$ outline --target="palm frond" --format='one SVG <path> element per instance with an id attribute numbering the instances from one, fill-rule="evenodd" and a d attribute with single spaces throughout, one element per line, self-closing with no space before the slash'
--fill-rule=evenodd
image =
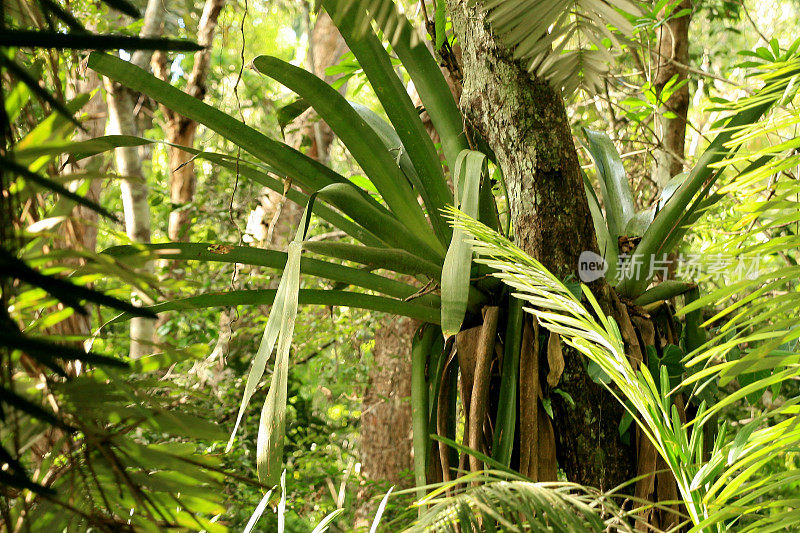
<path id="1" fill-rule="evenodd" d="M 467 475 L 456 481 L 442 485 L 417 505 L 432 505 L 408 532 L 448 532 L 461 531 L 465 533 L 496 530 L 507 531 L 547 531 L 568 533 L 579 531 L 592 532 L 615 531 L 623 532 L 634 531 L 625 520 L 625 514 L 609 495 L 595 489 L 567 482 L 532 482 L 520 476 L 498 471 L 485 471 Z M 454 495 L 445 495 L 454 491 Z"/>
<path id="2" fill-rule="evenodd" d="M 791 500 L 776 494 L 784 482 L 783 476 L 763 474 L 760 467 L 800 446 L 800 430 L 796 423 L 800 397 L 794 397 L 762 414 L 730 434 L 722 427 L 708 461 L 703 459 L 703 432 L 712 415 L 756 390 L 797 379 L 800 375 L 800 363 L 795 352 L 771 360 L 771 374 L 748 385 L 713 406 L 701 403 L 694 420 L 683 425 L 670 395 L 660 393 L 671 389 L 666 368 L 662 366 L 660 375 L 653 377 L 645 365 L 635 371 L 627 358 L 619 329 L 613 318 L 606 316 L 587 286 L 581 287 L 588 307 L 559 280 L 539 263 L 496 232 L 459 212 L 451 211 L 455 226 L 473 237 L 477 261 L 495 269 L 495 276 L 517 291 L 513 294 L 528 304 L 525 310 L 535 315 L 542 326 L 561 335 L 563 341 L 596 364 L 610 377 L 613 386 L 606 386 L 620 400 L 671 470 L 695 531 L 724 531 L 733 523 L 750 526 L 769 523 L 775 510 L 791 510 L 794 506 Z M 692 373 L 678 388 L 716 381 L 731 371 L 731 365 L 712 358 L 715 348 L 706 345 L 707 352 L 697 354 L 685 364 Z M 771 496 L 771 508 L 764 508 L 761 499 Z M 736 339 L 738 342 L 759 341 L 755 338 Z"/>
<path id="3" fill-rule="evenodd" d="M 522 61 L 533 74 L 549 81 L 554 88 L 560 89 L 568 95 L 580 86 L 594 93 L 601 85 L 615 54 L 619 53 L 626 42 L 633 36 L 634 28 L 632 21 L 641 13 L 637 4 L 628 0 L 614 2 L 603 0 L 560 0 L 556 2 L 544 0 L 485 0 L 478 3 L 489 13 L 488 20 L 495 32 L 514 53 L 514 57 Z"/>

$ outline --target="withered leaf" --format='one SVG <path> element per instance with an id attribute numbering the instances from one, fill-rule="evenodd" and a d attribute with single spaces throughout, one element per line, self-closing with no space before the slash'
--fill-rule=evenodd
<path id="1" fill-rule="evenodd" d="M 555 387 L 558 383 L 563 372 L 565 366 L 559 334 L 550 333 L 547 348 L 547 355 L 549 370 L 547 377 L 547 382 L 550 387 Z"/>

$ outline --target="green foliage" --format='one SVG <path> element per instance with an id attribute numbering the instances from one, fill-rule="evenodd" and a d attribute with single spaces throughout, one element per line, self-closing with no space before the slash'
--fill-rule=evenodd
<path id="1" fill-rule="evenodd" d="M 464 456 L 476 453 L 457 444 L 457 366 L 437 324 L 450 336 L 479 322 L 482 304 L 502 305 L 505 322 L 492 450 L 479 459 L 505 472 L 514 462 L 523 305 L 589 359 L 588 372 L 617 395 L 630 412 L 619 424 L 623 436 L 634 421 L 670 467 L 695 530 L 782 528 L 795 520 L 797 444 L 797 259 L 797 139 L 784 134 L 799 123 L 794 107 L 797 45 L 784 51 L 776 40 L 743 56 L 763 85 L 753 96 L 725 106 L 721 131 L 688 175 L 675 176 L 648 208 L 608 134 L 586 130 L 588 149 L 596 164 L 600 198 L 585 180 L 597 236 L 606 259 L 615 265 L 620 237 L 643 237 L 634 258 L 674 251 L 704 214 L 733 225 L 737 237 L 712 240 L 725 252 L 760 254 L 775 269 L 699 296 L 706 279 L 658 282 L 644 275 L 619 286 L 624 295 L 649 309 L 683 295 L 678 343 L 654 350 L 641 370 L 630 367 L 616 324 L 601 312 L 592 295 L 553 277 L 494 233 L 461 217 L 452 232 L 440 210 L 451 203 L 488 225 L 508 201 L 497 166 L 495 200 L 484 163 L 492 155 L 469 149 L 463 118 L 434 57 L 405 16 L 389 0 L 322 0 L 352 51 L 328 74 L 345 74 L 331 86 L 295 65 L 292 48 L 278 42 L 281 29 L 298 28 L 299 7 L 240 22 L 231 14 L 223 46 L 215 47 L 212 86 L 227 89 L 238 75 L 239 53 L 258 57 L 237 83 L 237 105 L 215 93 L 208 105 L 180 91 L 191 60 L 181 55 L 172 63 L 172 84 L 161 82 L 120 59 L 95 52 L 89 66 L 200 124 L 201 149 L 179 147 L 194 156 L 202 185 L 189 209 L 195 221 L 186 243 L 131 244 L 105 221 L 99 222 L 103 252 L 48 250 L 51 240 L 76 203 L 115 218 L 121 203 L 107 190 L 98 202 L 83 197 L 90 181 L 112 177 L 100 170 L 78 176 L 54 173 L 55 166 L 134 145 L 155 154 L 148 178 L 154 218 L 163 221 L 171 209 L 163 179 L 170 172 L 158 124 L 143 138 L 110 136 L 75 143 L 69 138 L 87 94 L 63 104 L 35 83 L 44 63 L 22 51 L 3 55 L 3 66 L 18 82 L 4 97 L 8 121 L 19 125 L 31 109 L 39 123 L 0 162 L 14 172 L 17 197 L 43 205 L 42 219 L 24 234 L 23 262 L 3 256 L 2 267 L 16 269 L 12 317 L 28 328 L 0 335 L 0 343 L 13 349 L 3 364 L 27 372 L 1 388 L 0 404 L 16 426 L 0 432 L 4 482 L 22 492 L 4 495 L 13 519 L 28 513 L 17 494 L 37 494 L 27 518 L 37 528 L 133 527 L 144 530 L 248 528 L 297 531 L 353 524 L 359 477 L 357 453 L 359 398 L 370 362 L 371 321 L 355 309 L 413 317 L 426 323 L 414 346 L 412 396 L 416 491 L 423 515 L 413 530 L 474 530 L 523 527 L 562 530 L 628 530 L 637 517 L 615 503 L 615 495 L 569 484 L 536 484 L 506 473 L 479 473 L 440 487 L 425 487 L 440 440 Z M 541 7 L 541 2 L 483 2 L 493 27 L 532 71 L 568 94 L 579 86 L 602 94 L 613 54 L 628 54 L 627 39 L 682 14 L 665 0 L 640 15 L 638 5 L 586 2 Z M 237 217 L 263 186 L 308 209 L 289 252 L 230 245 L 239 235 L 220 220 Z M 319 163 L 276 139 L 309 107 L 329 124 L 355 161 Z M 51 1 L 39 3 L 59 32 L 10 31 L 9 38 L 47 37 L 49 43 L 130 46 L 136 38 L 124 36 L 101 42 Z M 110 305 L 96 310 L 104 324 L 89 352 L 44 338 L 47 331 L 89 304 Z M 154 355 L 135 361 L 125 360 L 122 321 L 142 313 L 163 313 Z M 624 119 L 641 129 L 682 84 L 672 81 L 659 94 L 647 83 L 622 102 Z M 384 496 L 372 528 L 402 529 L 411 521 L 402 498 Z M 216 337 L 214 307 L 229 307 L 239 318 L 228 350 L 208 352 Z M 434 2 L 435 51 L 451 45 L 444 1 Z M 406 89 L 411 80 L 442 144 L 434 144 Z M 124 303 L 130 286 L 144 287 L 157 302 L 144 311 Z M 688 425 L 680 423 L 671 398 L 679 390 L 698 411 Z M 360 91 L 383 109 L 351 102 L 336 90 L 357 79 Z M 157 278 L 134 272 L 146 260 L 165 260 Z M 335 242 L 309 239 L 333 228 L 348 235 Z M 44 434 L 52 450 L 41 461 L 31 455 Z M 280 503 L 254 477 L 275 486 L 282 471 Z M 185 16 L 178 34 L 191 36 L 196 22 Z M 224 291 L 235 268 L 243 286 Z M 473 247 L 494 259 L 473 265 Z M 723 421 L 713 449 L 702 449 L 717 431 L 717 419 Z M 247 408 L 265 396 L 260 418 Z M 17 435 L 26 454 L 8 451 Z M 228 425 L 235 427 L 226 453 L 222 454 Z M 485 278 L 488 273 L 504 279 L 512 290 Z M 93 282 L 107 295 L 79 288 Z M 304 303 L 326 306 L 298 313 Z M 292 90 L 289 96 L 263 74 Z M 448 379 L 453 393 L 439 396 Z M 438 437 L 443 414 L 447 436 Z M 552 418 L 551 397 L 542 402 Z M 758 122 L 772 108 L 769 124 Z"/>
<path id="2" fill-rule="evenodd" d="M 311 75 L 276 59 L 263 57 L 256 60 L 257 67 L 275 77 L 307 99 L 346 144 L 380 194 L 381 202 L 376 202 L 368 192 L 351 184 L 343 177 L 286 146 L 271 140 L 229 116 L 198 101 L 120 60 L 94 53 L 89 60 L 92 68 L 154 98 L 163 104 L 210 127 L 304 188 L 314 192 L 309 198 L 307 218 L 316 206 L 325 202 L 340 209 L 353 218 L 356 228 L 351 235 L 369 245 L 379 244 L 402 248 L 418 260 L 441 261 L 444 255 L 443 245 L 430 234 L 430 226 L 395 158 L 373 129 L 350 107 L 338 93 Z M 259 464 L 270 465 L 268 471 L 260 468 L 260 475 L 274 483 L 278 471 L 273 461 L 280 453 L 280 446 L 272 448 L 274 443 L 282 443 L 285 400 L 285 379 L 279 378 L 270 388 L 262 420 L 259 442 Z M 303 302 L 303 290 L 286 283 L 287 276 L 296 276 L 303 267 L 298 255 L 297 265 L 285 270 L 277 292 L 257 291 L 202 296 L 159 306 L 158 310 L 263 301 L 266 295 L 282 302 L 285 297 Z M 255 358 L 240 412 L 240 417 L 262 374 L 276 338 L 291 339 L 290 324 L 295 313 L 275 305 L 270 315 L 259 355 Z M 367 306 L 415 316 L 431 322 L 438 322 L 438 318 L 410 310 L 431 299 L 420 295 L 419 304 L 410 304 L 399 300 L 352 293 L 353 301 L 376 302 Z M 388 113 L 396 132 L 404 132 L 403 123 L 421 123 L 416 113 L 410 114 L 408 103 L 402 100 L 385 102 L 384 106 L 397 111 Z M 438 173 L 439 186 L 421 178 L 427 167 L 419 167 L 418 193 L 433 199 L 432 190 L 446 186 L 440 167 Z M 356 56 L 386 57 L 385 49 L 361 38 L 365 46 L 353 45 Z M 345 293 L 318 293 L 325 303 L 347 305 Z M 273 376 L 285 376 L 288 352 L 286 340 Z M 367 69 L 367 75 L 379 83 L 386 75 L 396 76 L 391 70 Z M 443 80 L 433 88 L 434 95 L 444 89 L 452 106 L 452 97 Z M 359 272 L 353 268 L 351 276 L 345 275 L 341 280 L 352 285 Z M 297 254 L 305 236 L 305 227 L 298 229 Z M 403 139 L 404 147 L 412 155 L 419 150 Z M 272 418 L 280 422 L 270 425 Z M 413 297 L 413 292 L 402 297 Z"/>

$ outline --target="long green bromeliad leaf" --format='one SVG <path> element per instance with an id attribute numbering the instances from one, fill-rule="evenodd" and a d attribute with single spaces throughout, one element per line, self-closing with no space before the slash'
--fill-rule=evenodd
<path id="1" fill-rule="evenodd" d="M 212 129 L 292 179 L 308 191 L 318 191 L 333 184 L 325 198 L 355 220 L 365 220 L 372 225 L 363 224 L 371 233 L 377 231 L 388 244 L 401 247 L 413 253 L 424 254 L 432 258 L 440 257 L 440 243 L 432 234 L 423 213 L 413 196 L 399 169 L 392 159 L 391 163 L 398 175 L 392 175 L 390 170 L 378 169 L 370 157 L 376 154 L 360 152 L 362 163 L 382 177 L 382 184 L 391 191 L 403 191 L 402 184 L 408 190 L 395 199 L 385 198 L 388 204 L 402 211 L 404 218 L 401 222 L 363 190 L 353 186 L 348 180 L 318 162 L 283 144 L 272 140 L 228 115 L 196 99 L 118 58 L 94 52 L 90 57 L 89 66 L 101 74 L 108 76 L 133 89 L 148 95 L 167 107 Z M 329 117 L 326 109 L 326 118 L 332 126 L 339 124 L 349 135 L 356 131 L 370 130 L 359 117 L 355 121 L 342 119 L 334 109 Z M 308 73 L 290 65 L 295 76 L 307 81 Z M 326 84 L 311 76 L 322 85 L 314 84 L 314 88 L 333 91 L 338 98 L 343 98 Z M 378 139 L 374 138 L 385 156 L 391 158 Z M 358 139 L 355 144 L 363 149 L 362 139 Z M 358 115 L 344 102 L 350 113 Z M 261 61 L 262 67 L 270 61 Z"/>
<path id="2" fill-rule="evenodd" d="M 431 239 L 437 242 L 429 228 L 426 233 L 421 235 L 412 231 L 407 225 L 391 213 L 375 207 L 371 204 L 364 201 L 354 185 L 337 183 L 326 186 L 318 192 L 319 197 L 331 203 L 355 220 L 368 231 L 378 236 L 389 246 L 403 249 L 428 261 L 439 262 L 442 257 L 438 251 L 430 245 Z"/>
<path id="3" fill-rule="evenodd" d="M 325 256 L 354 262 L 374 268 L 380 268 L 417 277 L 424 276 L 437 281 L 441 280 L 441 265 L 421 258 L 404 250 L 393 248 L 378 248 L 340 242 L 306 242 L 303 247 L 308 251 L 320 254 Z"/>
<path id="4" fill-rule="evenodd" d="M 443 247 L 431 234 L 429 225 L 412 190 L 391 154 L 387 151 L 378 136 L 335 89 L 308 71 L 270 56 L 258 56 L 253 63 L 259 71 L 283 84 L 308 101 L 342 141 L 381 194 L 384 200 L 397 217 L 435 252 L 443 252 Z"/>
<path id="5" fill-rule="evenodd" d="M 271 355 L 277 340 L 285 327 L 291 326 L 293 332 L 294 318 L 296 312 L 299 289 L 299 282 L 293 293 L 289 294 L 289 289 L 295 289 L 294 280 L 296 276 L 299 281 L 300 256 L 302 248 L 295 241 L 291 245 L 283 275 L 275 295 L 273 303 L 259 348 L 253 360 L 246 383 L 243 398 L 237 417 L 226 451 L 231 449 L 236 432 L 239 426 L 245 410 L 266 368 L 266 364 Z M 280 351 L 276 359 L 276 365 L 270 390 L 277 389 L 275 385 L 281 382 L 275 382 L 281 355 Z M 261 462 L 259 458 L 259 477 L 261 477 Z M 291 311 L 291 322 L 287 317 Z M 277 398 L 272 397 L 273 403 Z"/>
<path id="6" fill-rule="evenodd" d="M 404 14 L 400 13 L 392 0 L 340 0 L 335 10 L 328 11 L 336 23 L 351 13 L 355 13 L 355 26 L 353 32 L 357 37 L 370 31 L 370 25 L 372 21 L 389 42 L 410 76 L 426 110 L 440 138 L 445 158 L 451 168 L 460 152 L 469 148 L 464 129 L 463 117 L 437 62 L 429 50 L 425 40 L 411 24 Z"/>
<path id="7" fill-rule="evenodd" d="M 95 52 L 89 56 L 89 67 L 99 73 L 152 98 L 166 107 L 213 130 L 262 161 L 275 168 L 280 174 L 291 177 L 297 185 L 309 192 L 313 192 L 333 183 L 350 183 L 347 179 L 327 167 L 282 143 L 273 140 L 227 114 L 208 105 L 148 73 L 132 64 L 111 55 Z M 366 193 L 362 193 L 363 198 L 379 209 L 384 208 Z"/>
<path id="8" fill-rule="evenodd" d="M 428 191 L 430 187 L 426 185 L 415 167 L 415 162 L 394 128 L 376 113 L 367 107 L 356 103 L 350 102 L 355 110 L 375 132 L 382 141 L 388 151 L 392 154 L 403 172 L 416 191 L 420 193 L 437 236 L 443 243 L 448 243 L 453 231 L 442 217 L 440 212 L 441 208 L 452 203 L 452 195 L 442 175 L 441 182 L 446 192 L 444 199 L 445 203 L 441 203 L 439 199 L 434 199 Z M 440 175 L 442 170 L 439 164 Z M 437 166 L 439 161 L 437 157 Z"/>
<path id="9" fill-rule="evenodd" d="M 442 296 L 441 321 L 443 333 L 448 336 L 456 334 L 461 328 L 467 308 L 470 282 L 470 273 L 472 261 L 472 242 L 466 239 L 462 230 L 456 227 L 443 264 L 441 290 Z M 486 157 L 483 153 L 467 150 L 460 154 L 455 164 L 456 194 L 462 211 L 472 217 L 478 217 L 478 190 L 485 165 Z"/>
<path id="10" fill-rule="evenodd" d="M 305 239 L 317 194 L 313 194 L 300 222 L 294 241 L 290 245 L 286 264 L 265 329 L 261 344 L 254 360 L 246 383 L 244 396 L 237 418 L 236 424 L 227 448 L 231 448 L 236 431 L 246 408 L 263 374 L 276 341 L 278 341 L 275 363 L 271 384 L 261 414 L 257 444 L 257 467 L 259 478 L 262 482 L 270 484 L 275 483 L 282 461 L 285 432 L 285 418 L 289 357 L 300 292 L 299 284 L 301 264 L 302 244 Z M 325 195 L 332 186 L 337 190 L 342 186 L 335 184 L 324 189 L 318 194 Z"/>
<path id="11" fill-rule="evenodd" d="M 617 238 L 624 235 L 624 231 L 628 221 L 635 215 L 635 208 L 628 178 L 620 157 L 610 138 L 605 133 L 591 130 L 584 129 L 589 151 L 596 164 L 598 176 L 606 209 L 606 217 L 612 242 L 616 242 Z"/>
<path id="12" fill-rule="evenodd" d="M 441 329 L 428 323 L 422 326 L 415 334 L 412 341 L 412 373 L 411 394 L 413 446 L 414 456 L 414 476 L 418 499 L 422 499 L 425 495 L 424 487 L 427 483 L 427 471 L 430 446 L 429 431 L 428 393 L 429 391 L 426 376 L 428 361 L 431 355 L 431 351 L 437 338 L 441 338 Z"/>
<path id="13" fill-rule="evenodd" d="M 323 5 L 329 13 L 340 13 L 334 20 L 342 35 L 362 67 L 395 130 L 419 177 L 419 189 L 426 206 L 434 228 L 442 243 L 449 243 L 452 231 L 441 216 L 440 209 L 452 203 L 452 194 L 446 183 L 436 149 L 417 111 L 402 82 L 398 77 L 388 54 L 381 43 L 370 29 L 362 33 L 357 30 L 357 14 L 352 11 L 342 13 L 342 5 L 345 0 L 324 0 Z"/>
<path id="14" fill-rule="evenodd" d="M 412 318 L 419 321 L 438 324 L 440 320 L 440 308 L 381 296 L 348 291 L 327 289 L 301 289 L 299 295 L 299 305 L 339 306 L 380 312 Z M 136 308 L 139 312 L 151 314 L 218 307 L 269 305 L 274 301 L 277 289 L 255 289 L 207 293 L 157 304 L 146 307 Z M 122 313 L 107 322 L 104 326 L 129 320 L 135 315 L 128 313 Z"/>
<path id="15" fill-rule="evenodd" d="M 688 231 L 690 221 L 694 220 L 698 210 L 703 204 L 694 199 L 700 193 L 700 199 L 709 193 L 711 185 L 719 178 L 721 172 L 716 165 L 737 151 L 740 145 L 729 143 L 741 129 L 758 121 L 777 101 L 781 100 L 788 89 L 785 85 L 795 79 L 799 68 L 794 64 L 776 80 L 766 86 L 749 100 L 744 107 L 733 116 L 700 157 L 686 179 L 669 199 L 662 210 L 656 215 L 630 259 L 630 263 L 641 267 L 640 272 L 649 273 L 652 262 L 670 251 Z M 641 294 L 649 283 L 649 276 L 645 275 L 624 278 L 617 289 L 627 297 L 635 297 Z"/>
<path id="16" fill-rule="evenodd" d="M 302 251 L 302 242 L 297 240 L 289 244 L 288 260 L 281 283 L 285 292 L 283 304 L 274 323 L 279 329 L 279 335 L 272 381 L 262 410 L 257 441 L 257 470 L 260 481 L 268 485 L 275 484 L 281 471 L 284 443 L 289 355 L 297 312 L 300 274 L 300 258 Z M 271 313 L 267 328 L 270 328 L 273 317 Z"/>
<path id="17" fill-rule="evenodd" d="M 441 140 L 442 150 L 449 165 L 453 165 L 461 151 L 469 148 L 464 128 L 464 120 L 452 93 L 436 60 L 430 52 L 426 44 L 403 14 L 399 12 L 391 0 L 381 0 L 373 3 L 368 8 L 369 15 L 389 41 L 412 80 L 423 104 Z M 350 0 L 350 9 L 358 9 L 358 3 Z M 332 14 L 335 21 L 337 17 Z"/>
<path id="18" fill-rule="evenodd" d="M 510 466 L 516 430 L 517 416 L 517 394 L 519 378 L 519 369 L 522 344 L 523 320 L 524 315 L 521 301 L 515 298 L 510 298 L 508 313 L 504 350 L 499 401 L 492 453 L 494 459 L 506 466 Z"/>
<path id="19" fill-rule="evenodd" d="M 256 163 L 220 153 L 201 151 L 191 147 L 133 136 L 111 135 L 84 141 L 73 141 L 41 144 L 13 151 L 16 161 L 28 163 L 42 158 L 65 154 L 69 154 L 79 160 L 121 147 L 138 146 L 155 143 L 168 145 L 193 154 L 195 158 L 204 159 L 254 181 L 283 195 L 285 188 L 284 181 L 272 176 L 280 174 L 277 170 L 263 163 Z M 349 235 L 370 246 L 383 246 L 382 240 L 351 220 L 325 205 L 316 205 L 315 213 Z M 304 207 L 308 202 L 310 196 L 292 188 L 286 194 L 287 199 Z"/>
<path id="20" fill-rule="evenodd" d="M 283 269 L 287 263 L 288 253 L 251 247 L 208 243 L 159 243 L 155 244 L 117 246 L 107 249 L 104 253 L 116 257 L 142 254 L 162 259 L 210 261 L 254 265 L 278 269 Z M 400 299 L 408 298 L 418 292 L 420 288 L 359 269 L 306 257 L 302 262 L 301 273 L 373 290 Z M 431 305 L 438 305 L 438 298 L 428 296 L 416 300 Z M 397 254 L 390 254 L 385 263 L 390 268 L 390 261 Z M 375 255 L 379 255 L 389 249 L 375 249 Z M 350 245 L 357 250 L 364 247 Z"/>

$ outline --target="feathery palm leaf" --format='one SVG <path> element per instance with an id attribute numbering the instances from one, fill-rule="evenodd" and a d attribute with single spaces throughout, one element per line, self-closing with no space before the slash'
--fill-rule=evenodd
<path id="1" fill-rule="evenodd" d="M 775 496 L 769 509 L 762 505 L 761 498 L 772 496 L 780 485 L 796 475 L 791 473 L 769 476 L 761 475 L 759 468 L 767 462 L 796 448 L 800 443 L 800 430 L 795 423 L 800 397 L 792 398 L 737 429 L 735 434 L 726 433 L 724 425 L 707 462 L 702 457 L 703 430 L 711 415 L 756 389 L 800 377 L 800 366 L 796 353 L 772 360 L 773 374 L 750 384 L 710 408 L 702 403 L 694 420 L 684 426 L 669 394 L 663 395 L 660 391 L 670 390 L 668 373 L 663 366 L 659 376 L 652 376 L 646 365 L 634 370 L 624 351 L 623 341 L 617 325 L 611 317 L 607 317 L 587 287 L 582 288 L 588 308 L 557 278 L 536 261 L 495 231 L 453 210 L 454 226 L 473 236 L 477 261 L 497 270 L 494 275 L 516 290 L 515 296 L 527 302 L 526 311 L 533 313 L 543 326 L 560 335 L 565 342 L 599 366 L 611 379 L 610 391 L 622 402 L 673 473 L 695 531 L 722 531 L 734 524 L 754 528 L 777 521 L 781 524 L 790 519 L 794 504 Z M 693 373 L 682 383 L 681 387 L 717 379 L 731 366 L 726 363 L 713 363 L 705 368 L 701 368 L 706 359 L 702 354 L 685 363 Z M 738 341 L 758 341 L 757 337 Z"/>
<path id="2" fill-rule="evenodd" d="M 639 7 L 632 1 L 561 0 L 557 2 L 542 0 L 486 0 L 478 3 L 489 12 L 488 19 L 494 30 L 514 53 L 514 57 L 521 60 L 535 76 L 547 79 L 554 88 L 562 89 L 567 95 L 581 85 L 591 92 L 600 87 L 613 59 L 612 54 L 620 51 L 626 40 L 633 36 L 634 28 L 631 20 L 641 13 Z"/>
<path id="3" fill-rule="evenodd" d="M 533 482 L 521 476 L 492 470 L 468 474 L 456 481 L 439 486 L 417 505 L 433 505 L 408 532 L 478 532 L 491 530 L 490 523 L 502 531 L 518 532 L 529 531 L 547 531 L 568 533 L 577 531 L 596 532 L 612 531 L 627 532 L 633 530 L 624 519 L 625 515 L 610 496 L 594 489 L 567 482 Z M 454 496 L 445 494 L 455 490 Z"/>

